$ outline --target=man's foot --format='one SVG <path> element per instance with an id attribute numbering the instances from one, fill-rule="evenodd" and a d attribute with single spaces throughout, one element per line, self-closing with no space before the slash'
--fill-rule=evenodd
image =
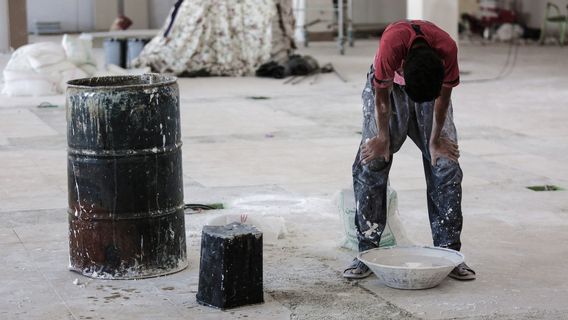
<path id="1" fill-rule="evenodd" d="M 347 269 L 345 269 L 343 273 L 343 277 L 349 279 L 362 279 L 368 277 L 372 272 L 364 263 L 355 258 L 352 262 Z"/>
<path id="2" fill-rule="evenodd" d="M 452 278 L 463 281 L 468 280 L 472 280 L 476 279 L 476 274 L 474 270 L 467 266 L 464 262 L 459 265 L 452 270 L 449 275 Z"/>

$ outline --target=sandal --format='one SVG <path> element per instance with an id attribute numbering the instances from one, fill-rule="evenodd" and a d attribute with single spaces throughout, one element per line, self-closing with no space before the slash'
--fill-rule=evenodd
<path id="1" fill-rule="evenodd" d="M 452 270 L 449 275 L 452 278 L 463 281 L 476 279 L 476 274 L 474 270 L 467 266 L 464 262 L 459 265 Z"/>
<path id="2" fill-rule="evenodd" d="M 367 277 L 371 275 L 372 271 L 362 262 L 355 258 L 349 266 L 345 269 L 343 273 L 343 277 L 349 279 L 362 279 Z"/>

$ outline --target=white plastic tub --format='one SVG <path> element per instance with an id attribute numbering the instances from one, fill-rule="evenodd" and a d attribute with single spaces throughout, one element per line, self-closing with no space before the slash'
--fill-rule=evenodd
<path id="1" fill-rule="evenodd" d="M 376 275 L 384 281 L 387 286 L 399 289 L 425 289 L 434 287 L 441 283 L 455 267 L 464 261 L 464 256 L 460 253 L 454 250 L 435 247 L 411 246 L 403 247 L 389 247 L 372 249 L 361 253 L 358 256 L 359 260 L 366 264 Z"/>

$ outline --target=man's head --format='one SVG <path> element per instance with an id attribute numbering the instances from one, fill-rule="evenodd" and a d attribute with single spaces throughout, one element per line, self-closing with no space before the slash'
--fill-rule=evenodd
<path id="1" fill-rule="evenodd" d="M 444 69 L 443 62 L 435 51 L 425 43 L 419 43 L 411 48 L 405 60 L 403 69 L 406 86 L 405 88 L 408 95 L 414 102 L 426 102 L 434 100 L 439 97 L 444 77 Z"/>

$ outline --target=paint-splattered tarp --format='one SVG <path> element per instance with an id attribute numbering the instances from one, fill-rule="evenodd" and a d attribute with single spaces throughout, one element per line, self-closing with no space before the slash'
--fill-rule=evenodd
<path id="1" fill-rule="evenodd" d="M 178 3 L 180 4 L 170 29 L 171 15 L 158 36 L 151 40 L 133 63 L 135 67 L 148 66 L 157 72 L 177 74 L 205 73 L 213 75 L 239 76 L 253 74 L 257 67 L 270 59 L 271 49 L 272 20 L 276 13 L 276 7 L 273 0 L 186 0 Z"/>
<path id="2" fill-rule="evenodd" d="M 272 20 L 272 44 L 270 60 L 282 64 L 286 63 L 289 59 L 289 56 L 293 54 L 296 47 L 295 40 L 294 42 L 295 21 L 294 12 L 291 0 L 274 0 L 274 4 L 276 8 L 275 16 Z"/>

